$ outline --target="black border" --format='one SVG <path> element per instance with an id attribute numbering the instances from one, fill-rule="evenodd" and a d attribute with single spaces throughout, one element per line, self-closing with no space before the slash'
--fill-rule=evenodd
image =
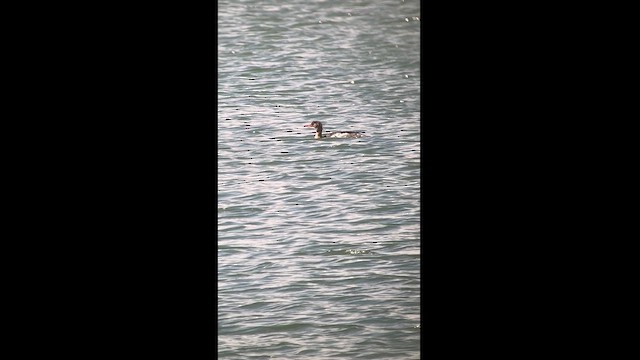
<path id="1" fill-rule="evenodd" d="M 45 100 L 32 103 L 43 112 L 36 125 L 38 132 L 45 128 L 49 141 L 38 154 L 49 166 L 39 169 L 39 183 L 48 185 L 38 208 L 44 219 L 36 223 L 46 244 L 35 247 L 40 251 L 47 249 L 40 276 L 49 280 L 43 297 L 38 297 L 40 305 L 30 308 L 38 317 L 36 328 L 45 333 L 39 347 L 44 351 L 68 356 L 93 354 L 111 357 L 129 355 L 145 358 L 216 358 L 217 319 L 216 214 L 216 60 L 217 45 L 216 2 L 194 4 L 129 3 L 85 6 L 74 10 L 57 8 L 46 14 L 50 22 L 39 33 L 38 60 L 46 70 L 33 86 Z"/>

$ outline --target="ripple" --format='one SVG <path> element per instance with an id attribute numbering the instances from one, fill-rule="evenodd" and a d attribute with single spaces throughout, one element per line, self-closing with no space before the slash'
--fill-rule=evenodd
<path id="1" fill-rule="evenodd" d="M 218 150 L 218 357 L 227 359 L 304 358 L 322 359 L 339 358 L 420 359 L 420 147 L 420 4 L 418 0 L 391 2 L 312 2 L 296 0 L 254 2 L 221 0 L 218 4 Z M 313 131 L 302 127 L 315 119 L 324 122 L 326 131 L 361 130 L 369 136 L 361 139 L 313 139 Z"/>

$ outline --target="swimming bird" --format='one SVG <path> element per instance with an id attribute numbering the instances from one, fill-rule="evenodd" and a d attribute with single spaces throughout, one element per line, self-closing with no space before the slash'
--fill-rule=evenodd
<path id="1" fill-rule="evenodd" d="M 354 131 L 347 131 L 331 132 L 327 134 L 322 134 L 323 126 L 321 122 L 317 121 L 313 121 L 309 124 L 303 126 L 306 127 L 310 127 L 315 128 L 316 131 L 314 139 L 329 138 L 329 137 L 333 138 L 358 138 L 366 136 L 362 132 Z"/>

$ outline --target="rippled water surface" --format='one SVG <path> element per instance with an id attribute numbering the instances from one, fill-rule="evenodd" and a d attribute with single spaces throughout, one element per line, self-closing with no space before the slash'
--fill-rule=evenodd
<path id="1" fill-rule="evenodd" d="M 218 357 L 228 359 L 420 359 L 420 0 L 340 1 L 273 0 L 269 1 L 218 1 Z M 313 140 L 313 130 L 302 126 L 314 120 L 323 122 L 325 131 L 364 130 L 367 138 Z"/>

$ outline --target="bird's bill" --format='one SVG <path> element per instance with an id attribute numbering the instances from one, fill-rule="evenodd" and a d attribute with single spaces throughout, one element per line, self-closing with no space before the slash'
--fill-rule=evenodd
<path id="1" fill-rule="evenodd" d="M 305 127 L 314 127 L 310 124 L 306 124 L 306 125 L 303 126 Z"/>

